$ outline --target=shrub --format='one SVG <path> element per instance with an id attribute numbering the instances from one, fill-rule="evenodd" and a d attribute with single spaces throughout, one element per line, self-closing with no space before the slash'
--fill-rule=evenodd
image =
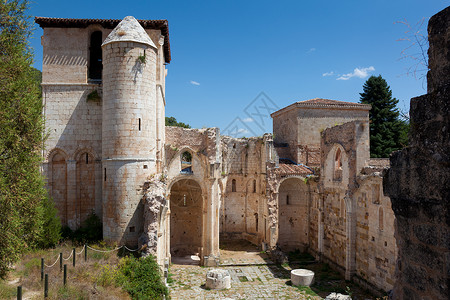
<path id="1" fill-rule="evenodd" d="M 92 242 L 97 242 L 102 240 L 102 234 L 103 230 L 102 227 L 102 223 L 99 217 L 92 211 L 87 218 L 83 223 L 81 227 L 73 231 L 67 226 L 62 227 L 62 237 L 65 239 L 69 239 L 75 242 L 81 243 Z"/>
<path id="2" fill-rule="evenodd" d="M 119 265 L 119 274 L 117 277 L 116 283 L 129 293 L 133 299 L 137 299 L 141 300 L 146 299 L 163 299 L 168 297 L 168 290 L 162 279 L 160 268 L 152 256 L 145 257 L 138 258 L 128 257 L 122 259 Z"/>
<path id="3" fill-rule="evenodd" d="M 54 205 L 53 201 L 47 197 L 42 200 L 43 220 L 42 229 L 38 244 L 40 248 L 45 248 L 54 247 L 61 239 L 61 224 L 58 216 L 57 215 L 57 210 Z"/>

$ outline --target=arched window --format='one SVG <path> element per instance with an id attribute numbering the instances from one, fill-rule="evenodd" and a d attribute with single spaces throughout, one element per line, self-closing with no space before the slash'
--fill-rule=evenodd
<path id="1" fill-rule="evenodd" d="M 384 227 L 384 222 L 383 209 L 381 206 L 379 209 L 379 230 L 382 231 L 383 231 Z"/>
<path id="2" fill-rule="evenodd" d="M 102 78 L 102 50 L 101 46 L 102 42 L 102 31 L 94 31 L 91 35 L 90 39 L 89 58 L 89 64 L 88 77 L 90 81 L 100 81 Z"/>
<path id="3" fill-rule="evenodd" d="M 232 192 L 236 192 L 236 181 L 234 178 L 232 181 Z"/>
<path id="4" fill-rule="evenodd" d="M 341 180 L 342 178 L 342 157 L 340 148 L 339 147 L 336 151 L 334 163 L 334 174 L 333 179 L 337 181 Z"/>
<path id="5" fill-rule="evenodd" d="M 192 154 L 188 151 L 184 151 L 181 155 L 180 159 L 181 161 L 181 173 L 187 174 L 191 174 L 193 173 L 192 168 Z"/>

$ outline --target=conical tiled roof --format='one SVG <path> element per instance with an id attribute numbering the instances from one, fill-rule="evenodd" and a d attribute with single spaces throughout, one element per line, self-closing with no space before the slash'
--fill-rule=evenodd
<path id="1" fill-rule="evenodd" d="M 148 45 L 155 48 L 157 47 L 155 45 L 143 28 L 135 18 L 131 16 L 127 16 L 118 24 L 108 36 L 103 43 L 102 47 L 108 44 L 115 42 L 136 42 Z"/>

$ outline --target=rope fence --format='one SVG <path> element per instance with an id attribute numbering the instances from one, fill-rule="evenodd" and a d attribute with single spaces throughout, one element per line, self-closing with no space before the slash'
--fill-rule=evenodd
<path id="1" fill-rule="evenodd" d="M 131 252 L 136 252 L 140 250 L 140 248 L 135 249 L 131 249 L 129 248 L 125 245 L 123 245 L 114 249 L 108 250 L 102 250 L 93 248 L 86 244 L 82 248 L 79 252 L 75 252 L 75 247 L 74 249 L 67 258 L 65 258 L 60 255 L 58 255 L 58 256 L 53 264 L 49 265 L 45 264 L 44 259 L 42 259 L 43 266 L 47 268 L 51 268 L 56 265 L 56 264 L 60 259 L 61 258 L 65 261 L 67 261 L 71 259 L 74 254 L 78 256 L 82 254 L 83 252 L 87 252 L 87 249 L 89 249 L 96 252 L 105 253 L 110 253 L 116 251 L 117 251 L 123 248 Z M 87 257 L 85 254 L 85 259 L 86 261 Z"/>
<path id="2" fill-rule="evenodd" d="M 84 260 L 87 261 L 87 253 L 88 249 L 96 252 L 105 253 L 109 253 L 120 250 L 120 249 L 124 249 L 130 252 L 136 252 L 140 250 L 140 248 L 136 249 L 131 249 L 124 245 L 123 245 L 111 250 L 104 250 L 96 249 L 85 244 L 82 249 L 78 252 L 76 252 L 76 248 L 73 248 L 68 257 L 66 258 L 63 257 L 63 253 L 59 253 L 59 254 L 54 263 L 50 265 L 45 264 L 44 258 L 41 258 L 41 282 L 44 281 L 44 298 L 48 298 L 48 275 L 45 271 L 45 267 L 49 269 L 53 267 L 60 261 L 60 271 L 63 271 L 63 261 L 67 261 L 73 258 L 73 267 L 75 267 L 76 260 L 76 256 L 81 255 L 84 251 Z M 64 264 L 64 272 L 63 280 L 64 286 L 66 285 L 67 275 L 67 264 Z M 17 291 L 17 299 L 22 299 L 22 286 L 18 286 Z"/>

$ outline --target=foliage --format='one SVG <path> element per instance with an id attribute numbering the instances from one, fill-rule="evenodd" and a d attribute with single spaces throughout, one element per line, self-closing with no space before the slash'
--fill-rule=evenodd
<path id="1" fill-rule="evenodd" d="M 186 128 L 191 128 L 191 126 L 182 122 L 177 122 L 176 118 L 174 117 L 165 117 L 165 125 L 168 126 L 172 126 Z"/>
<path id="2" fill-rule="evenodd" d="M 43 179 L 39 171 L 41 160 L 40 150 L 42 149 L 43 121 L 41 114 L 42 106 L 39 83 L 36 79 L 36 70 L 31 67 L 33 54 L 27 41 L 31 34 L 32 22 L 25 12 L 28 6 L 28 0 L 1 0 L 0 6 L 0 137 L 0 277 L 4 277 L 9 265 L 15 262 L 24 251 L 39 244 L 42 231 L 44 207 L 46 196 Z"/>
<path id="3" fill-rule="evenodd" d="M 86 100 L 88 102 L 100 102 L 101 100 L 101 99 L 100 95 L 99 95 L 97 90 L 94 90 L 92 91 L 87 95 Z"/>
<path id="4" fill-rule="evenodd" d="M 42 230 L 39 238 L 39 242 L 38 246 L 42 248 L 46 248 L 53 247 L 60 241 L 62 236 L 61 233 L 61 223 L 57 214 L 57 210 L 54 205 L 53 201 L 46 196 L 42 201 L 43 215 L 43 219 Z"/>
<path id="5" fill-rule="evenodd" d="M 137 258 L 129 257 L 122 259 L 119 265 L 120 274 L 117 278 L 116 283 L 129 293 L 133 299 L 137 299 L 141 300 L 146 299 L 163 299 L 168 297 L 168 289 L 163 282 L 159 266 L 158 265 L 152 256 Z"/>
<path id="6" fill-rule="evenodd" d="M 62 237 L 65 239 L 69 239 L 75 242 L 81 243 L 92 242 L 97 242 L 103 239 L 102 238 L 103 227 L 102 222 L 98 216 L 97 216 L 93 210 L 88 216 L 81 226 L 81 227 L 73 231 L 67 226 L 63 227 L 62 232 Z"/>
<path id="7" fill-rule="evenodd" d="M 390 153 L 406 146 L 408 142 L 408 136 L 409 124 L 399 118 L 399 112 L 396 106 L 398 102 L 397 98 L 392 98 L 392 92 L 386 81 L 379 75 L 378 77 L 372 76 L 366 81 L 363 87 L 363 93 L 360 93 L 361 97 L 359 102 L 366 104 L 371 104 L 372 108 L 369 114 L 370 122 L 370 147 L 371 157 L 380 158 L 389 157 Z"/>

